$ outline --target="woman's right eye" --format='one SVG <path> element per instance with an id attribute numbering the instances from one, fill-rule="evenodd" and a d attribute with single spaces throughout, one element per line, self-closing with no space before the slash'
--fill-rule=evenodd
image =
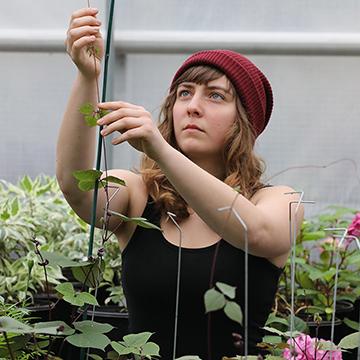
<path id="1" fill-rule="evenodd" d="M 180 90 L 178 93 L 178 97 L 185 97 L 189 95 L 190 93 L 189 91 L 184 89 L 185 90 Z"/>

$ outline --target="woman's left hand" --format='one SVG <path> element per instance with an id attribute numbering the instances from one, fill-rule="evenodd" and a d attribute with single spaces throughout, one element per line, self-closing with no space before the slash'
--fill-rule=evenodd
<path id="1" fill-rule="evenodd" d="M 107 136 L 118 131 L 121 135 L 113 138 L 112 143 L 113 145 L 117 145 L 126 141 L 137 150 L 143 152 L 155 161 L 159 158 L 162 152 L 168 143 L 167 143 L 154 123 L 150 113 L 142 107 L 132 104 L 120 101 L 113 102 L 107 102 L 98 104 L 99 109 L 110 110 L 110 112 L 98 120 L 97 124 L 105 126 L 100 133 L 104 136 Z"/>

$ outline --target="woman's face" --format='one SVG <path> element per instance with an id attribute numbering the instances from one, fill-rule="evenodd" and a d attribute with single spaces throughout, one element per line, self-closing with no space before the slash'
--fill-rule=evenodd
<path id="1" fill-rule="evenodd" d="M 206 84 L 198 84 L 191 82 L 184 82 L 179 85 L 177 91 L 176 100 L 173 109 L 174 132 L 177 143 L 182 152 L 194 161 L 203 159 L 210 156 L 215 160 L 221 161 L 226 135 L 234 122 L 236 118 L 236 101 L 229 81 L 225 75 L 217 79 L 210 81 Z"/>

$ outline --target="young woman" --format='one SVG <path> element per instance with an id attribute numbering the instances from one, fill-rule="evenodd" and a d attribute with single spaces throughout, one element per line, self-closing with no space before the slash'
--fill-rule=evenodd
<path id="1" fill-rule="evenodd" d="M 103 55 L 103 43 L 96 9 L 81 9 L 72 14 L 66 42 L 67 51 L 78 68 L 78 73 L 68 104 L 60 131 L 57 149 L 57 176 L 61 189 L 72 208 L 86 221 L 90 221 L 92 194 L 79 191 L 72 173 L 76 170 L 93 168 L 96 130 L 87 126 L 78 110 L 82 104 L 89 102 L 110 112 L 97 122 L 103 126 L 102 136 L 114 135 L 112 142 L 114 146 L 126 141 L 143 155 L 139 173 L 123 170 L 112 170 L 108 173 L 126 180 L 126 184 L 111 202 L 111 209 L 131 217 L 143 216 L 160 226 L 162 231 L 143 229 L 131 223 L 124 223 L 118 228 L 118 219 L 110 218 L 110 229 L 116 229 L 123 261 L 123 284 L 128 306 L 131 332 L 154 331 L 153 341 L 159 343 L 162 359 L 172 359 L 179 231 L 169 218 L 168 212 L 174 213 L 182 231 L 182 252 L 177 345 L 177 357 L 189 354 L 199 355 L 203 359 L 219 360 L 223 356 L 233 356 L 242 352 L 235 345 L 234 333 L 242 333 L 242 328 L 235 322 L 227 318 L 222 311 L 212 313 L 210 322 L 205 312 L 203 296 L 212 284 L 220 281 L 236 287 L 236 301 L 244 308 L 244 262 L 245 230 L 236 217 L 228 211 L 218 211 L 220 207 L 232 206 L 246 224 L 249 254 L 249 354 L 257 354 L 256 344 L 261 340 L 263 326 L 272 306 L 279 276 L 289 254 L 289 202 L 299 200 L 296 194 L 285 194 L 294 190 L 286 186 L 267 186 L 262 183 L 263 163 L 253 154 L 254 141 L 268 123 L 272 109 L 272 91 L 269 83 L 260 70 L 244 56 L 228 50 L 201 51 L 189 57 L 175 74 L 162 109 L 160 125 L 155 126 L 150 113 L 140 106 L 120 101 L 96 104 L 96 79 L 100 74 L 94 70 L 94 59 L 88 56 L 87 47 L 93 44 L 99 49 L 96 69 L 100 69 L 100 62 Z M 104 192 L 99 191 L 97 220 L 99 227 L 106 199 Z M 301 207 L 296 216 L 299 229 L 303 215 Z"/>

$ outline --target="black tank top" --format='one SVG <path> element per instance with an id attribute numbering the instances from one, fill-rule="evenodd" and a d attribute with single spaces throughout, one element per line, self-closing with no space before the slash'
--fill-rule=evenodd
<path id="1" fill-rule="evenodd" d="M 145 331 L 155 332 L 150 340 L 156 342 L 160 347 L 161 359 L 172 360 L 178 253 L 178 247 L 167 241 L 160 231 L 147 229 L 138 226 L 122 255 L 122 283 L 129 313 L 129 329 L 132 334 Z M 177 345 L 176 357 L 187 355 L 197 355 L 203 360 L 210 360 L 208 353 L 208 315 L 205 314 L 204 295 L 209 288 L 210 273 L 215 250 L 219 246 L 213 283 L 219 281 L 236 287 L 236 301 L 244 310 L 244 252 L 223 240 L 218 244 L 198 249 L 182 248 L 180 290 Z M 249 255 L 249 345 L 249 355 L 260 353 L 255 344 L 262 341 L 263 332 L 261 328 L 265 323 L 273 303 L 281 270 L 266 259 Z M 222 310 L 211 313 L 210 329 L 211 349 L 211 360 L 219 360 L 224 356 L 234 356 L 240 352 L 234 347 L 232 333 L 244 334 L 241 326 L 227 317 Z M 155 212 L 153 203 L 149 200 L 142 216 L 159 226 L 160 216 Z"/>

